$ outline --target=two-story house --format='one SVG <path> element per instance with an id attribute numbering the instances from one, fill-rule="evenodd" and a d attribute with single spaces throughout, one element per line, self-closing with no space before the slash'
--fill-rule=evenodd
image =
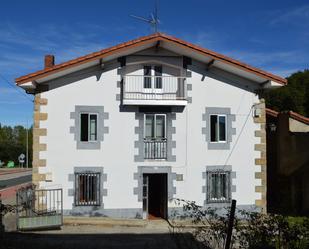
<path id="1" fill-rule="evenodd" d="M 41 189 L 62 188 L 64 213 L 70 215 L 102 215 L 111 217 L 144 218 L 155 216 L 166 218 L 173 209 L 179 208 L 172 199 L 177 198 L 195 201 L 201 205 L 221 208 L 229 205 L 232 198 L 237 200 L 238 208 L 266 211 L 266 158 L 265 105 L 259 94 L 265 89 L 279 87 L 287 83 L 285 79 L 217 53 L 165 34 L 155 33 L 59 64 L 54 65 L 54 56 L 45 56 L 45 69 L 17 78 L 16 83 L 30 94 L 35 94 L 33 144 L 33 182 Z"/>

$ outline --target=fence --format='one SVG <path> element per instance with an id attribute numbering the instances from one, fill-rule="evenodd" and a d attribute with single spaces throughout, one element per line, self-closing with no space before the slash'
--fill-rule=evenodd
<path id="1" fill-rule="evenodd" d="M 17 230 L 27 230 L 47 228 L 60 227 L 63 223 L 63 200 L 62 189 L 48 189 L 36 190 L 33 188 L 23 188 L 18 190 L 16 194 L 16 204 Z"/>

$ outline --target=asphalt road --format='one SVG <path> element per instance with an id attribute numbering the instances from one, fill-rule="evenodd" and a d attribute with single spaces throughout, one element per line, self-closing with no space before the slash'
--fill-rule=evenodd
<path id="1" fill-rule="evenodd" d="M 0 189 L 8 188 L 9 187 L 22 184 L 24 183 L 31 182 L 32 180 L 32 175 L 24 175 L 26 176 L 15 177 L 17 178 L 4 179 L 0 180 Z"/>

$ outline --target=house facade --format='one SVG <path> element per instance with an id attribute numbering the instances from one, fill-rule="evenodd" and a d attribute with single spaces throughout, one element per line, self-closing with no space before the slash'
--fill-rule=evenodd
<path id="1" fill-rule="evenodd" d="M 53 56 L 45 56 L 45 69 L 16 79 L 16 83 L 30 94 L 34 94 L 33 181 L 39 189 L 62 188 L 64 213 L 70 215 L 87 215 L 132 218 L 167 217 L 174 211 L 180 208 L 175 202 L 175 198 L 195 201 L 202 206 L 220 208 L 229 206 L 232 199 L 236 199 L 240 208 L 266 211 L 266 157 L 265 104 L 259 95 L 264 89 L 282 86 L 287 83 L 284 79 L 214 52 L 162 33 L 155 33 L 63 63 L 55 65 Z"/>

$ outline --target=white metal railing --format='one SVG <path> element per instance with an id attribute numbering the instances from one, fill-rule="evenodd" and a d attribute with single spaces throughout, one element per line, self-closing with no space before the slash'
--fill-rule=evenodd
<path id="1" fill-rule="evenodd" d="M 152 139 L 144 138 L 144 159 L 166 159 L 167 157 L 167 140 L 166 138 L 156 139 Z"/>
<path id="2" fill-rule="evenodd" d="M 123 83 L 123 99 L 128 100 L 186 100 L 186 77 L 166 76 L 154 76 L 132 75 L 125 75 Z"/>

